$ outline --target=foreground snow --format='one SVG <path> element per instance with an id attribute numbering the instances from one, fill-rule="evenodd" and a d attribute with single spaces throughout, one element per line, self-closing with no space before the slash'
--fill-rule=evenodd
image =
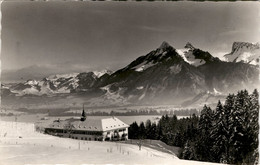
<path id="1" fill-rule="evenodd" d="M 180 160 L 176 156 L 169 154 L 160 152 L 156 150 L 144 147 L 143 146 L 141 152 L 137 145 L 132 145 L 113 142 L 82 141 L 78 140 L 68 139 L 45 135 L 38 133 L 31 129 L 31 124 L 22 124 L 25 128 L 16 130 L 21 127 L 21 123 L 16 124 L 16 126 L 7 122 L 0 121 L 1 128 L 3 130 L 0 135 L 0 165 L 13 165 L 36 164 L 75 164 L 106 164 L 110 163 L 115 164 L 184 164 L 194 164 L 192 165 L 201 164 L 212 164 L 207 162 L 203 162 Z"/>

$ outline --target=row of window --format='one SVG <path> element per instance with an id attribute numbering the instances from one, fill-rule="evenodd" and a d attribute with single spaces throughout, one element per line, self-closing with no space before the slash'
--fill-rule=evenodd
<path id="1" fill-rule="evenodd" d="M 48 132 L 59 133 L 67 133 L 69 132 L 74 134 L 78 134 L 91 135 L 102 135 L 102 132 L 98 131 L 87 131 L 71 130 L 70 131 L 61 129 L 45 128 L 47 129 L 45 130 L 48 134 Z M 118 132 L 123 132 L 127 130 L 125 129 L 120 129 L 117 131 L 115 131 L 115 133 Z M 110 130 L 109 132 L 106 133 L 109 134 L 110 134 Z"/>
<path id="2" fill-rule="evenodd" d="M 126 129 L 119 129 L 118 131 L 116 130 L 114 131 L 115 133 L 120 132 L 126 131 Z M 110 131 L 108 131 L 107 134 L 110 134 Z"/>
<path id="3" fill-rule="evenodd" d="M 80 140 L 87 140 L 91 141 L 93 139 L 89 137 L 90 138 L 85 137 L 81 137 L 80 139 L 79 137 Z M 70 136 L 69 137 L 69 138 L 76 139 L 78 139 L 78 138 L 78 137 Z M 99 138 L 94 138 L 95 141 L 99 140 L 97 139 Z"/>
<path id="4" fill-rule="evenodd" d="M 94 131 L 72 131 L 73 134 L 78 134 L 91 135 L 102 135 L 102 132 Z"/>
<path id="5" fill-rule="evenodd" d="M 120 132 L 126 131 L 126 129 L 119 129 L 119 133 Z"/>
<path id="6" fill-rule="evenodd" d="M 73 134 L 77 134 L 92 135 L 102 135 L 102 132 L 94 131 L 81 131 L 73 130 L 69 132 Z M 66 130 L 60 129 L 56 129 L 46 128 L 46 133 L 51 133 L 49 132 L 56 133 L 68 133 L 68 131 Z"/>

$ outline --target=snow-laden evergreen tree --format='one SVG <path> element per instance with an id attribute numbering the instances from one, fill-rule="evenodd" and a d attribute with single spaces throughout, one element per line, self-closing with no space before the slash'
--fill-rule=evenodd
<path id="1" fill-rule="evenodd" d="M 258 142 L 259 126 L 258 120 L 259 118 L 259 94 L 257 90 L 255 89 L 253 93 L 250 96 L 251 105 L 250 118 L 249 116 L 250 120 L 250 127 L 252 127 L 252 132 L 254 135 L 254 144 L 253 144 L 255 147 L 258 146 Z"/>
<path id="2" fill-rule="evenodd" d="M 185 144 L 184 147 L 181 157 L 182 158 L 188 160 L 195 160 L 196 158 L 195 152 L 194 145 L 191 144 L 191 141 L 188 140 Z"/>
<path id="3" fill-rule="evenodd" d="M 226 99 L 224 107 L 224 119 L 223 119 L 226 123 L 226 135 L 225 148 L 225 152 L 226 153 L 222 154 L 221 159 L 222 162 L 230 162 L 230 150 L 231 146 L 230 143 L 232 132 L 233 129 L 231 125 L 232 121 L 232 120 L 231 116 L 234 111 L 235 107 L 235 95 L 233 94 L 229 94 Z"/>
<path id="4" fill-rule="evenodd" d="M 230 154 L 231 153 L 230 157 L 231 159 L 231 163 L 242 163 L 242 162 L 244 158 L 250 150 L 250 144 L 252 143 L 252 139 L 250 139 L 250 134 L 249 136 L 248 132 L 250 128 L 248 127 L 249 121 L 250 102 L 248 93 L 245 89 L 245 91 L 240 91 L 236 96 L 234 107 L 234 111 L 230 117 L 231 121 L 232 133 L 230 138 L 231 150 Z"/>
<path id="5" fill-rule="evenodd" d="M 198 159 L 200 160 L 207 161 L 211 161 L 212 159 L 210 151 L 212 148 L 213 140 L 212 142 L 211 133 L 213 125 L 213 112 L 210 107 L 208 107 L 205 105 L 202 110 L 199 122 L 198 127 L 199 136 L 196 145 L 196 152 L 197 152 L 199 156 Z"/>
<path id="6" fill-rule="evenodd" d="M 214 116 L 214 122 L 211 134 L 211 138 L 214 139 L 213 144 L 212 151 L 211 151 L 215 162 L 225 162 L 225 158 L 226 158 L 225 154 L 227 153 L 226 149 L 226 144 L 228 140 L 227 138 L 228 136 L 228 127 L 225 115 L 224 109 L 221 102 L 219 101 L 217 105 L 216 110 Z"/>
<path id="7" fill-rule="evenodd" d="M 252 149 L 253 150 L 249 159 L 253 162 L 255 163 L 253 164 L 258 164 L 259 153 L 258 146 L 259 141 L 258 137 L 259 133 L 259 122 L 258 124 L 259 116 L 259 94 L 256 88 L 250 96 L 251 105 L 250 110 L 249 119 L 250 117 L 250 128 L 252 128 L 248 131 L 251 133 L 249 133 L 252 137 L 253 141 L 250 146 Z"/>

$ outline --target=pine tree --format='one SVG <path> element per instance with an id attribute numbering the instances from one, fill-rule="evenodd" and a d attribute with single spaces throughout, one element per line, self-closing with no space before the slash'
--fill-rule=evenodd
<path id="1" fill-rule="evenodd" d="M 139 128 L 139 139 L 145 139 L 146 137 L 146 130 L 145 126 L 143 122 L 141 122 Z"/>
<path id="2" fill-rule="evenodd" d="M 194 160 L 196 159 L 194 146 L 192 144 L 189 140 L 185 143 L 183 151 L 181 155 L 181 158 L 188 160 Z"/>
<path id="3" fill-rule="evenodd" d="M 227 128 L 226 133 L 225 149 L 225 153 L 222 154 L 221 158 L 221 162 L 225 162 L 225 160 L 228 164 L 230 161 L 230 154 L 231 146 L 230 144 L 232 132 L 233 130 L 231 125 L 232 121 L 232 120 L 231 116 L 234 111 L 235 103 L 235 95 L 233 94 L 229 94 L 226 99 L 224 107 L 224 119 L 223 119 L 226 123 Z"/>
<path id="4" fill-rule="evenodd" d="M 213 124 L 212 122 L 213 118 L 213 112 L 210 107 L 207 107 L 206 104 L 203 108 L 203 111 L 202 109 L 201 114 L 198 127 L 199 136 L 198 140 L 196 144 L 196 152 L 197 152 L 199 156 L 199 160 L 207 161 L 211 161 L 212 160 L 211 155 L 209 151 L 211 150 L 213 141 L 212 140 L 211 136 L 211 132 Z"/>
<path id="5" fill-rule="evenodd" d="M 250 146 L 252 150 L 250 154 L 249 152 L 248 158 L 251 163 L 254 162 L 254 164 L 258 164 L 258 159 L 259 155 L 258 150 L 258 145 L 259 141 L 258 139 L 259 129 L 259 125 L 258 121 L 259 117 L 259 94 L 256 88 L 250 96 L 250 103 L 251 103 L 250 107 L 249 120 L 250 118 L 249 127 L 250 128 L 248 131 L 251 136 L 252 140 L 251 146 Z"/>
<path id="6" fill-rule="evenodd" d="M 155 135 L 152 134 L 152 129 L 151 131 L 152 127 L 152 124 L 150 120 L 148 119 L 145 124 L 146 133 L 146 137 L 149 139 L 153 139 L 151 138 Z"/>
<path id="7" fill-rule="evenodd" d="M 138 139 L 139 135 L 139 127 L 137 123 L 135 122 L 131 124 L 128 130 L 129 134 L 129 139 Z"/>
<path id="8" fill-rule="evenodd" d="M 153 123 L 152 123 L 150 131 L 151 139 L 156 139 L 156 130 L 157 126 L 155 122 Z"/>
<path id="9" fill-rule="evenodd" d="M 258 144 L 258 137 L 257 137 L 259 133 L 259 126 L 258 122 L 259 114 L 259 95 L 257 90 L 256 91 L 256 88 L 250 96 L 251 105 L 250 109 L 251 109 L 249 116 L 250 120 L 250 127 L 252 128 L 252 132 L 254 135 L 254 146 L 256 147 Z"/>
<path id="10" fill-rule="evenodd" d="M 231 163 L 242 163 L 243 158 L 250 149 L 249 146 L 251 142 L 248 136 L 247 132 L 248 126 L 247 128 L 248 122 L 248 102 L 249 100 L 247 91 L 240 91 L 236 96 L 236 98 L 234 104 L 234 110 L 230 117 L 230 118 L 232 122 L 231 124 L 232 132 L 230 139 L 231 149 L 232 149 L 230 153 Z"/>
<path id="11" fill-rule="evenodd" d="M 219 162 L 224 161 L 223 154 L 224 156 L 227 151 L 226 150 L 226 144 L 228 132 L 227 133 L 228 129 L 227 121 L 225 120 L 225 116 L 224 109 L 220 101 L 219 101 L 217 105 L 216 110 L 214 117 L 214 121 L 215 121 L 213 126 L 211 138 L 215 140 L 214 141 L 212 149 L 212 154 L 215 162 Z"/>

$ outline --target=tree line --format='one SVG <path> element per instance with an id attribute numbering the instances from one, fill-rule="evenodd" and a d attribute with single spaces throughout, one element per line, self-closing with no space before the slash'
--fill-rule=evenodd
<path id="1" fill-rule="evenodd" d="M 147 120 L 144 124 L 142 121 L 139 125 L 135 122 L 130 125 L 129 130 L 129 139 L 151 139 L 160 140 L 169 145 L 181 147 L 179 157 L 183 159 L 235 164 L 257 164 L 259 155 L 258 152 L 258 139 L 259 127 L 258 123 L 259 101 L 258 102 L 259 95 L 256 89 L 252 94 L 249 94 L 247 90 L 237 92 L 237 94 L 230 94 L 228 95 L 224 104 L 219 101 L 215 109 L 213 110 L 209 107 L 205 105 L 201 111 L 201 115 L 199 116 L 194 114 L 187 118 L 177 119 L 176 115 L 170 116 L 164 114 L 157 124 Z"/>
<path id="2" fill-rule="evenodd" d="M 198 115 L 200 113 L 195 109 L 188 109 L 170 110 L 158 110 L 151 109 L 147 110 L 129 110 L 125 112 L 113 111 L 110 112 L 98 111 L 87 113 L 87 115 L 92 116 L 132 116 L 139 115 L 137 116 L 144 115 L 171 115 L 184 116 L 188 116 L 192 114 L 194 114 Z"/>
<path id="3" fill-rule="evenodd" d="M 149 109 L 145 110 L 130 110 L 123 112 L 117 111 L 113 111 L 113 110 L 109 112 L 103 111 L 98 111 L 86 112 L 86 115 L 89 116 L 129 116 L 152 115 L 156 116 L 157 115 L 167 115 L 165 114 L 172 116 L 172 115 L 183 116 L 189 116 L 192 114 L 194 114 L 199 115 L 199 111 L 196 109 L 188 109 L 170 110 L 160 110 Z M 64 116 L 74 116 L 79 114 L 80 113 L 66 112 L 62 112 Z M 51 115 L 50 112 L 49 115 Z"/>

